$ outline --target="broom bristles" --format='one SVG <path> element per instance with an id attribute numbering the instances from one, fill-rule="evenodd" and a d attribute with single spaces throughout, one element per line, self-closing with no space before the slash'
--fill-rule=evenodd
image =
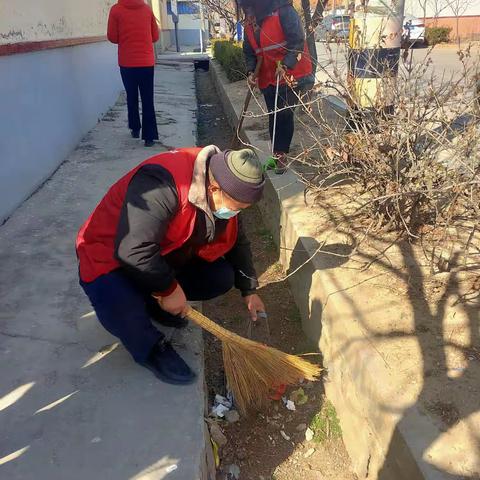
<path id="1" fill-rule="evenodd" d="M 239 410 L 243 415 L 253 408 L 260 409 L 266 406 L 272 389 L 282 384 L 291 385 L 303 380 L 316 380 L 321 372 L 321 368 L 297 356 L 285 353 L 276 349 L 243 337 L 222 327 L 199 312 L 190 308 L 187 317 L 222 341 L 224 367 L 228 385 L 233 394 Z"/>

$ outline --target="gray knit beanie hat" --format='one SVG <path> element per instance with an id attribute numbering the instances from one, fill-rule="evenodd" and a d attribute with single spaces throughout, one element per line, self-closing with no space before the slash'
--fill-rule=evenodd
<path id="1" fill-rule="evenodd" d="M 210 170 L 222 190 L 235 200 L 244 203 L 252 204 L 257 202 L 261 199 L 265 182 L 261 164 L 254 152 L 250 149 L 243 149 L 238 151 L 230 150 L 213 155 L 210 160 Z"/>

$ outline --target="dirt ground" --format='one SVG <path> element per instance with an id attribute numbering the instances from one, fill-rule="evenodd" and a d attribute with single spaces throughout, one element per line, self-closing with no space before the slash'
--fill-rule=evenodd
<path id="1" fill-rule="evenodd" d="M 302 386 L 309 399 L 305 405 L 297 406 L 294 412 L 287 410 L 282 401 L 272 401 L 271 407 L 267 411 L 251 415 L 233 424 L 221 424 L 229 443 L 220 452 L 221 462 L 218 479 L 224 480 L 230 464 L 239 465 L 242 479 L 310 480 L 319 479 L 352 480 L 357 477 L 351 472 L 350 462 L 340 435 L 335 434 L 323 442 L 307 442 L 305 436 L 305 426 L 313 426 L 317 415 L 325 404 L 322 382 Z M 285 276 L 277 262 L 278 254 L 267 231 L 263 228 L 260 214 L 257 209 L 252 209 L 245 216 L 245 225 L 252 244 L 253 253 L 261 282 L 268 283 L 259 292 L 266 305 L 269 318 L 270 337 L 264 322 L 253 327 L 253 338 L 266 342 L 284 351 L 294 353 L 315 352 L 315 347 L 311 345 L 302 333 L 299 315 L 287 282 L 273 283 Z M 233 290 L 225 297 L 204 304 L 204 312 L 227 328 L 245 335 L 249 317 L 239 293 Z M 207 379 L 210 400 L 217 393 L 226 394 L 221 357 L 221 344 L 210 336 L 206 342 L 206 353 Z M 336 417 L 327 416 L 322 418 L 333 431 Z M 312 361 L 319 361 L 319 357 L 312 357 Z M 286 394 L 297 389 L 292 387 Z"/>
<path id="2" fill-rule="evenodd" d="M 225 480 L 232 464 L 240 468 L 240 479 L 253 480 L 301 480 L 319 479 L 352 480 L 357 477 L 352 473 L 349 459 L 342 441 L 340 428 L 333 408 L 325 401 L 322 382 L 302 386 L 309 400 L 303 405 L 297 405 L 295 412 L 287 410 L 282 401 L 272 401 L 271 407 L 267 411 L 251 415 L 232 424 L 222 421 L 220 425 L 226 435 L 227 443 L 219 452 L 220 464 L 218 471 L 218 479 Z M 252 337 L 288 352 L 295 353 L 316 352 L 316 347 L 310 344 L 302 332 L 299 315 L 287 282 L 281 280 L 284 274 L 278 260 L 278 253 L 270 233 L 264 227 L 260 213 L 255 207 L 244 214 L 245 227 L 251 240 L 257 272 L 264 287 L 259 292 L 266 305 L 269 317 L 268 325 L 263 321 L 253 326 Z M 228 147 L 233 137 L 208 74 L 198 69 L 196 78 L 199 104 L 198 133 L 198 144 L 203 145 L 214 143 L 221 148 Z M 236 290 L 223 297 L 204 304 L 204 313 L 225 327 L 243 335 L 247 334 L 248 312 L 241 297 Z M 226 395 L 220 342 L 206 333 L 205 345 L 207 382 L 210 404 L 216 393 Z M 314 433 L 314 439 L 307 442 L 305 431 L 308 425 Z M 321 361 L 318 355 L 313 355 L 311 361 Z M 293 387 L 286 392 L 287 396 L 298 387 Z"/>

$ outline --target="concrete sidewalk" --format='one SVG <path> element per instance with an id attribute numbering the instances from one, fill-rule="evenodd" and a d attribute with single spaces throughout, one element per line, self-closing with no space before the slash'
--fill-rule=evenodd
<path id="1" fill-rule="evenodd" d="M 129 169 L 146 158 L 168 147 L 193 146 L 196 142 L 196 103 L 193 64 L 157 67 L 155 96 L 161 144 L 147 150 L 140 141 L 130 138 L 127 127 L 125 98 L 121 96 L 118 102 L 87 136 L 48 182 L 17 210 L 0 231 L 0 424 L 0 478 L 12 480 L 139 479 L 204 480 L 205 459 L 203 365 L 201 335 L 198 329 L 190 327 L 185 334 L 176 334 L 174 340 L 182 353 L 199 375 L 198 383 L 189 387 L 174 387 L 161 383 L 147 370 L 135 364 L 125 350 L 98 325 L 87 299 L 78 285 L 74 242 L 78 228 L 111 184 Z"/>

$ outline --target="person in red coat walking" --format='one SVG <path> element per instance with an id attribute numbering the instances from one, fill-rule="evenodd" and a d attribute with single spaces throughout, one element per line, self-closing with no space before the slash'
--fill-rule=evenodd
<path id="1" fill-rule="evenodd" d="M 158 140 L 158 134 L 154 104 L 154 73 L 155 57 L 153 44 L 159 39 L 159 29 L 154 15 L 150 7 L 142 0 L 118 0 L 118 3 L 111 7 L 108 22 L 108 29 L 107 36 L 109 41 L 118 45 L 118 60 L 122 79 L 127 95 L 128 117 L 128 123 L 133 138 L 139 138 L 142 130 L 142 137 L 147 147 L 153 146 L 154 140 Z M 139 91 L 142 102 L 142 122 L 140 122 L 138 99 Z"/>

